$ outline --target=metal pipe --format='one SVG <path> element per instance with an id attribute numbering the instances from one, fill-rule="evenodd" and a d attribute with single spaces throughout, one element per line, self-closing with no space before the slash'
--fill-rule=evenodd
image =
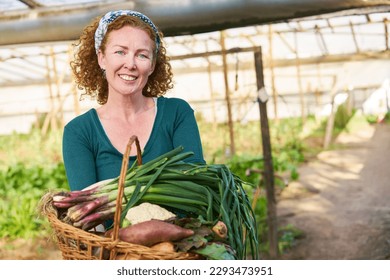
<path id="1" fill-rule="evenodd" d="M 24 11 L 18 12 L 0 12 L 0 46 L 19 44 L 26 44 L 59 41 L 68 41 L 77 39 L 84 27 L 94 18 L 114 9 L 135 9 L 151 17 L 156 24 L 163 32 L 165 36 L 174 36 L 215 31 L 231 28 L 283 21 L 290 19 L 317 15 L 347 10 L 351 13 L 366 13 L 362 10 L 352 10 L 363 8 L 374 10 L 388 10 L 388 6 L 377 6 L 389 4 L 387 0 L 375 0 L 368 2 L 361 0 L 319 0 L 315 1 L 309 0 L 280 0 L 276 1 L 262 0 L 246 0 L 238 1 L 234 0 L 192 1 L 131 1 L 117 2 L 113 4 L 104 4 L 74 8 L 57 7 L 53 8 L 36 8 L 29 12 Z"/>

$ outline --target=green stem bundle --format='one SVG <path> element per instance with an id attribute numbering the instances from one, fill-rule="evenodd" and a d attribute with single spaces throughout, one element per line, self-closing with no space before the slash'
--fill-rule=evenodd
<path id="1" fill-rule="evenodd" d="M 246 259 L 248 246 L 253 260 L 258 258 L 258 245 L 256 220 L 251 204 L 243 187 L 244 182 L 224 165 L 213 165 L 186 163 L 184 159 L 192 155 L 191 152 L 184 153 L 181 146 L 142 165 L 135 163 L 127 170 L 124 183 L 123 208 L 121 218 L 122 222 L 129 209 L 144 202 L 148 202 L 168 208 L 172 211 L 189 216 L 197 217 L 201 216 L 205 220 L 214 223 L 221 219 L 226 225 L 228 230 L 228 243 L 235 250 L 237 259 Z M 53 205 L 58 208 L 67 208 L 67 214 L 65 219 L 74 226 L 85 230 L 89 230 L 101 223 L 114 217 L 116 206 L 116 201 L 119 177 L 107 182 L 86 190 L 56 193 L 53 197 Z"/>

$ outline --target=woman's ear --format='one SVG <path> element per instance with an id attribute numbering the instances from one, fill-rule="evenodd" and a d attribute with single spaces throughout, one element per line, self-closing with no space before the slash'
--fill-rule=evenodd
<path id="1" fill-rule="evenodd" d="M 99 65 L 101 69 L 105 69 L 105 59 L 104 55 L 100 49 L 97 54 L 98 62 Z"/>
<path id="2" fill-rule="evenodd" d="M 149 72 L 149 76 L 150 75 L 154 72 L 155 68 L 156 62 L 154 61 Z"/>

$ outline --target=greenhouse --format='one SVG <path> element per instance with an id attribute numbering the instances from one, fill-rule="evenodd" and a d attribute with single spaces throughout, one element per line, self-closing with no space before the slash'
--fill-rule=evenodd
<path id="1" fill-rule="evenodd" d="M 172 67 L 173 86 L 164 97 L 184 99 L 194 111 L 203 147 L 204 160 L 213 168 L 203 176 L 213 176 L 225 182 L 228 175 L 240 194 L 230 197 L 247 216 L 232 218 L 231 222 L 241 220 L 236 240 L 230 238 L 237 259 L 298 260 L 390 260 L 389 232 L 390 226 L 387 198 L 390 193 L 388 167 L 390 127 L 390 6 L 387 0 L 325 1 L 288 0 L 276 1 L 237 1 L 233 0 L 205 1 L 117 1 L 1 0 L 0 5 L 0 180 L 1 213 L 8 213 L 0 218 L 0 243 L 15 249 L 1 248 L 0 259 L 73 259 L 58 249 L 55 241 L 47 241 L 52 232 L 44 217 L 36 218 L 40 198 L 50 190 L 70 191 L 62 156 L 63 128 L 73 119 L 101 105 L 78 86 L 70 66 L 76 43 L 85 25 L 109 11 L 121 9 L 138 11 L 150 16 L 164 36 L 164 45 Z M 211 220 L 217 219 L 210 205 L 203 214 Z M 221 212 L 231 210 L 219 199 L 215 199 Z M 141 176 L 138 180 L 147 186 L 159 183 L 157 175 L 155 181 L 143 182 Z M 252 215 L 256 222 L 256 231 L 250 226 Z M 233 226 L 228 225 L 228 235 L 232 236 Z M 220 213 L 218 217 L 227 222 L 228 217 Z M 215 198 L 220 194 L 204 193 Z"/>

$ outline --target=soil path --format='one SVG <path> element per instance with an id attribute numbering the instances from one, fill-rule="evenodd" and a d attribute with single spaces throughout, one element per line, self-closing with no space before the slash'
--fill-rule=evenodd
<path id="1" fill-rule="evenodd" d="M 299 170 L 300 178 L 298 182 L 291 183 L 281 195 L 277 203 L 278 215 L 278 221 L 281 226 L 289 224 L 303 231 L 303 238 L 297 240 L 296 245 L 280 258 L 285 259 L 318 260 L 339 260 L 348 259 L 353 260 L 360 259 L 369 260 L 390 259 L 390 125 L 381 124 L 371 126 L 367 125 L 354 134 L 340 135 L 337 140 L 337 144 L 342 144 L 342 149 L 321 152 L 316 159 L 302 166 Z"/>

